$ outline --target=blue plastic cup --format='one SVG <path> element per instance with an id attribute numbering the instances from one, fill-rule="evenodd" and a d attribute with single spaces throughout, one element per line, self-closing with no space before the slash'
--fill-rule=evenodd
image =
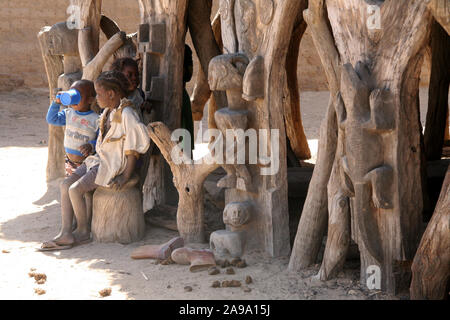
<path id="1" fill-rule="evenodd" d="M 81 95 L 79 91 L 75 89 L 70 89 L 70 90 L 63 92 L 62 92 L 56 96 L 56 97 L 60 99 L 62 105 L 66 106 L 75 105 L 79 104 L 81 100 Z"/>

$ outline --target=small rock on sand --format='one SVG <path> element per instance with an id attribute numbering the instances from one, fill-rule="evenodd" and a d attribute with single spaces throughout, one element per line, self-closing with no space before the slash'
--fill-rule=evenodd
<path id="1" fill-rule="evenodd" d="M 234 280 L 230 280 L 232 281 L 223 281 L 222 283 L 222 287 L 241 287 L 241 285 L 242 285 L 240 281 Z"/>
<path id="2" fill-rule="evenodd" d="M 236 266 L 239 268 L 243 268 L 247 267 L 246 261 L 245 260 L 241 260 Z"/>
<path id="3" fill-rule="evenodd" d="M 222 268 L 226 268 L 230 266 L 231 265 L 229 261 L 227 260 L 218 260 L 217 259 L 216 264 Z"/>
<path id="4" fill-rule="evenodd" d="M 212 287 L 215 288 L 220 288 L 221 284 L 220 285 L 220 281 L 215 281 L 212 283 Z"/>
<path id="5" fill-rule="evenodd" d="M 110 288 L 106 288 L 104 289 L 99 291 L 99 295 L 102 297 L 106 297 L 111 295 L 112 291 L 112 289 Z"/>
<path id="6" fill-rule="evenodd" d="M 36 294 L 41 295 L 45 294 L 46 292 L 46 291 L 40 288 L 35 288 L 34 291 Z"/>
<path id="7" fill-rule="evenodd" d="M 230 263 L 231 265 L 236 267 L 238 264 L 239 263 L 242 261 L 240 258 L 234 258 Z"/>
<path id="8" fill-rule="evenodd" d="M 246 276 L 245 281 L 246 284 L 251 284 L 253 281 L 252 277 L 250 276 Z"/>
<path id="9" fill-rule="evenodd" d="M 191 292 L 193 290 L 191 286 L 185 286 L 184 288 L 185 292 Z"/>
<path id="10" fill-rule="evenodd" d="M 4 250 L 6 249 L 2 250 L 3 251 L 1 252 L 6 254 L 11 252 L 8 250 Z"/>
<path id="11" fill-rule="evenodd" d="M 211 275 L 215 275 L 220 274 L 220 270 L 216 267 L 211 267 L 210 269 L 209 267 L 208 274 Z"/>
<path id="12" fill-rule="evenodd" d="M 235 274 L 235 272 L 233 268 L 231 267 L 230 267 L 226 269 L 226 274 L 230 275 Z"/>
<path id="13" fill-rule="evenodd" d="M 29 275 L 29 277 L 33 277 L 38 284 L 42 284 L 46 282 L 47 278 L 46 274 L 42 273 L 31 272 L 27 275 Z"/>

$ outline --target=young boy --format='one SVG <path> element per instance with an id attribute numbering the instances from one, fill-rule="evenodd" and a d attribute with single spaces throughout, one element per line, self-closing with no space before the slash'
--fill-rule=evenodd
<path id="1" fill-rule="evenodd" d="M 71 87 L 79 92 L 81 96 L 81 100 L 77 105 L 73 105 L 59 112 L 61 104 L 60 100 L 56 98 L 49 108 L 47 116 L 47 122 L 52 125 L 66 127 L 65 132 L 64 144 L 66 155 L 66 176 L 70 176 L 95 149 L 98 132 L 98 116 L 94 111 L 90 110 L 90 106 L 95 98 L 94 82 L 87 80 L 81 80 L 75 82 Z"/>

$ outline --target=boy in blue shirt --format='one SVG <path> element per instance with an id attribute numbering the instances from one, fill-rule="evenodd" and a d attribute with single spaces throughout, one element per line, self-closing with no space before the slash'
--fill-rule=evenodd
<path id="1" fill-rule="evenodd" d="M 81 80 L 75 82 L 71 87 L 79 92 L 81 96 L 80 102 L 76 105 L 71 105 L 70 107 L 60 111 L 61 101 L 57 97 L 49 108 L 47 116 L 47 122 L 52 125 L 66 127 L 65 131 L 64 146 L 66 154 L 66 176 L 70 176 L 83 162 L 85 158 L 94 152 L 98 133 L 98 120 L 99 116 L 89 108 L 94 101 L 96 96 L 93 82 L 88 80 Z"/>

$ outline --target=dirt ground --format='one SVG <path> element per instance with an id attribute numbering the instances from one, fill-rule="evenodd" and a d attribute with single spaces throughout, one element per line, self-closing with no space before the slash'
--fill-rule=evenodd
<path id="1" fill-rule="evenodd" d="M 60 226 L 60 210 L 58 181 L 48 185 L 45 181 L 45 170 L 47 159 L 47 128 L 45 117 L 48 106 L 47 89 L 21 89 L 10 92 L 0 92 L 0 299 L 101 299 L 99 291 L 111 287 L 111 295 L 102 299 L 227 299 L 245 300 L 253 299 L 399 299 L 403 296 L 392 297 L 380 293 L 367 291 L 359 282 L 359 268 L 356 262 L 348 262 L 338 278 L 324 283 L 313 279 L 320 265 L 300 273 L 287 272 L 289 257 L 273 259 L 256 252 L 245 256 L 248 268 L 236 269 L 236 275 L 226 275 L 223 268 L 220 275 L 210 276 L 207 272 L 191 273 L 186 266 L 174 265 L 163 266 L 151 260 L 134 261 L 129 257 L 132 249 L 145 244 L 160 244 L 175 236 L 176 232 L 148 226 L 146 236 L 142 241 L 129 245 L 92 243 L 65 251 L 50 253 L 40 253 L 35 250 L 42 241 L 48 240 L 57 234 Z M 314 153 L 316 152 L 319 125 L 325 112 L 328 100 L 328 92 L 306 92 L 301 94 L 303 119 L 306 133 Z M 216 280 L 244 280 L 247 275 L 252 277 L 251 292 L 244 292 L 242 288 L 212 288 L 211 283 Z M 39 284 L 29 276 L 30 272 L 45 274 L 47 278 Z M 426 90 L 421 90 L 422 120 L 426 109 Z M 184 291 L 186 286 L 193 287 L 191 292 Z"/>

